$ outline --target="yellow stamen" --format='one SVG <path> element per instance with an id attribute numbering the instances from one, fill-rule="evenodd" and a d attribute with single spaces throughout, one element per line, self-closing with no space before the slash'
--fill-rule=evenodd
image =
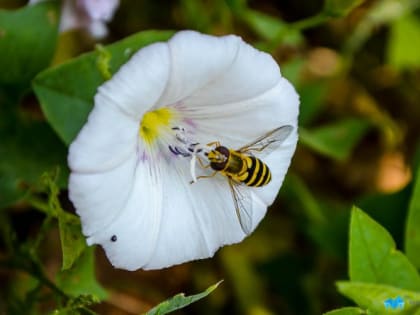
<path id="1" fill-rule="evenodd" d="M 141 122 L 140 125 L 139 135 L 146 143 L 150 144 L 154 142 L 159 135 L 162 127 L 168 127 L 172 118 L 174 117 L 174 113 L 170 108 L 164 107 L 145 113 Z"/>

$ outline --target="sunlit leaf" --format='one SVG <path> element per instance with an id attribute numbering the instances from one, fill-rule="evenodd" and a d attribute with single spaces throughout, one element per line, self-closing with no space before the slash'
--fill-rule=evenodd
<path id="1" fill-rule="evenodd" d="M 420 50 L 420 41 L 412 39 L 420 38 L 420 21 L 416 15 L 412 14 L 406 14 L 392 23 L 387 52 L 388 63 L 396 67 L 409 69 L 413 67 L 420 67 L 420 54 L 418 53 Z"/>
<path id="2" fill-rule="evenodd" d="M 361 315 L 366 314 L 366 311 L 360 308 L 356 307 L 346 307 L 342 308 L 327 312 L 322 315 Z"/>
<path id="3" fill-rule="evenodd" d="M 1 54 L 0 63 L 0 83 L 9 85 L 26 83 L 49 64 L 54 52 L 58 29 L 58 1 L 46 1 L 35 5 L 25 6 L 21 9 L 14 11 L 10 11 L 0 10 L 0 50 Z"/>
<path id="4" fill-rule="evenodd" d="M 374 283 L 390 285 L 403 289 L 412 290 L 420 290 L 420 277 L 416 270 L 404 254 L 399 251 L 395 248 L 395 244 L 390 234 L 380 225 L 358 208 L 353 207 L 350 228 L 349 263 L 349 273 L 351 281 Z"/>
<path id="5" fill-rule="evenodd" d="M 201 293 L 189 296 L 186 296 L 182 293 L 178 294 L 167 300 L 159 304 L 155 307 L 146 313 L 145 315 L 163 315 L 185 307 L 207 296 L 217 288 L 222 281 L 219 282 L 211 286 Z"/>
<path id="6" fill-rule="evenodd" d="M 369 124 L 367 121 L 360 119 L 350 118 L 319 127 L 320 128 L 310 129 L 300 128 L 299 132 L 301 143 L 306 145 L 317 152 L 329 157 L 339 160 L 344 160 L 348 158 L 354 148 L 365 134 L 369 128 Z"/>
<path id="7" fill-rule="evenodd" d="M 94 255 L 94 247 L 88 247 L 70 269 L 60 271 L 57 275 L 57 283 L 61 290 L 72 297 L 76 297 L 82 295 L 92 295 L 102 300 L 107 297 L 107 293 L 97 281 L 95 276 Z"/>
<path id="8" fill-rule="evenodd" d="M 358 305 L 371 311 L 366 314 L 388 314 L 411 315 L 416 314 L 420 307 L 420 293 L 412 291 L 406 290 L 391 286 L 379 284 L 355 282 L 341 281 L 337 283 L 337 285 L 339 292 L 351 299 Z M 390 307 L 386 308 L 389 299 L 395 299 L 400 297 L 404 303 L 403 309 L 393 309 Z"/>
<path id="9" fill-rule="evenodd" d="M 344 16 L 351 12 L 353 9 L 362 4 L 365 0 L 325 0 L 324 5 L 324 10 L 325 14 L 335 17 L 339 17 Z"/>
<path id="10" fill-rule="evenodd" d="M 101 54 L 97 51 L 85 54 L 68 62 L 51 69 L 46 70 L 36 77 L 33 83 L 34 90 L 40 101 L 43 110 L 50 124 L 64 142 L 68 144 L 72 141 L 85 122 L 89 113 L 93 106 L 93 98 L 96 92 L 97 87 L 105 81 L 103 74 L 103 65 L 98 68 L 98 61 L 103 62 L 104 49 L 110 54 L 109 68 L 111 73 L 115 73 L 120 66 L 124 63 L 140 48 L 154 42 L 168 39 L 174 33 L 169 31 L 146 31 L 134 35 L 118 42 L 103 48 Z"/>
<path id="11" fill-rule="evenodd" d="M 419 167 L 417 174 L 413 191 L 409 207 L 409 211 L 407 221 L 405 235 L 405 251 L 408 257 L 413 264 L 418 268 L 420 268 L 420 169 Z"/>

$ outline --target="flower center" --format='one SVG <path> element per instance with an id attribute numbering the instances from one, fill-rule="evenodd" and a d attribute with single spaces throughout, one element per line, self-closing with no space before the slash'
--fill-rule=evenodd
<path id="1" fill-rule="evenodd" d="M 159 136 L 162 130 L 162 127 L 168 127 L 175 114 L 172 110 L 167 107 L 164 107 L 145 113 L 140 124 L 140 128 L 139 133 L 140 137 L 147 143 L 150 144 L 154 142 Z"/>

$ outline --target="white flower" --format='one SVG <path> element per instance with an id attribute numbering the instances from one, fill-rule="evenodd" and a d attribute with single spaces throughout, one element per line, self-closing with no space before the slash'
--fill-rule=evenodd
<path id="1" fill-rule="evenodd" d="M 215 37 L 191 31 L 180 31 L 166 43 L 155 43 L 140 50 L 107 82 L 100 87 L 95 98 L 95 105 L 86 124 L 70 147 L 69 162 L 71 170 L 69 194 L 80 216 L 88 244 L 101 244 L 114 267 L 131 270 L 161 268 L 191 260 L 211 257 L 220 246 L 240 242 L 245 236 L 237 217 L 227 178 L 220 174 L 191 184 L 190 161 L 194 156 L 185 154 L 196 142 L 205 148 L 207 143 L 217 141 L 231 149 L 237 149 L 279 126 L 290 125 L 294 130 L 280 146 L 263 159 L 272 172 L 272 181 L 264 187 L 244 187 L 251 200 L 252 225 L 250 230 L 254 230 L 277 195 L 294 152 L 297 140 L 298 96 L 290 83 L 281 76 L 279 68 L 271 56 L 253 48 L 236 36 Z M 211 174 L 211 170 L 197 166 L 198 172 Z"/>
<path id="2" fill-rule="evenodd" d="M 75 29 L 87 29 L 92 36 L 99 39 L 104 37 L 107 35 L 108 31 L 106 23 L 111 21 L 115 12 L 119 5 L 119 0 L 63 0 L 61 17 L 60 22 L 60 31 L 63 32 Z M 44 0 L 30 0 L 28 4 L 35 4 Z"/>

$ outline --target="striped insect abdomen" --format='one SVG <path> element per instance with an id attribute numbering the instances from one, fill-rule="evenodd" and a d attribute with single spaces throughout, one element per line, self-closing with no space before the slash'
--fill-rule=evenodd
<path id="1" fill-rule="evenodd" d="M 260 187 L 268 184 L 271 180 L 271 173 L 267 165 L 259 159 L 255 157 L 251 156 L 247 156 L 243 159 L 247 166 L 245 173 L 241 177 L 240 181 L 249 186 L 256 187 Z"/>

